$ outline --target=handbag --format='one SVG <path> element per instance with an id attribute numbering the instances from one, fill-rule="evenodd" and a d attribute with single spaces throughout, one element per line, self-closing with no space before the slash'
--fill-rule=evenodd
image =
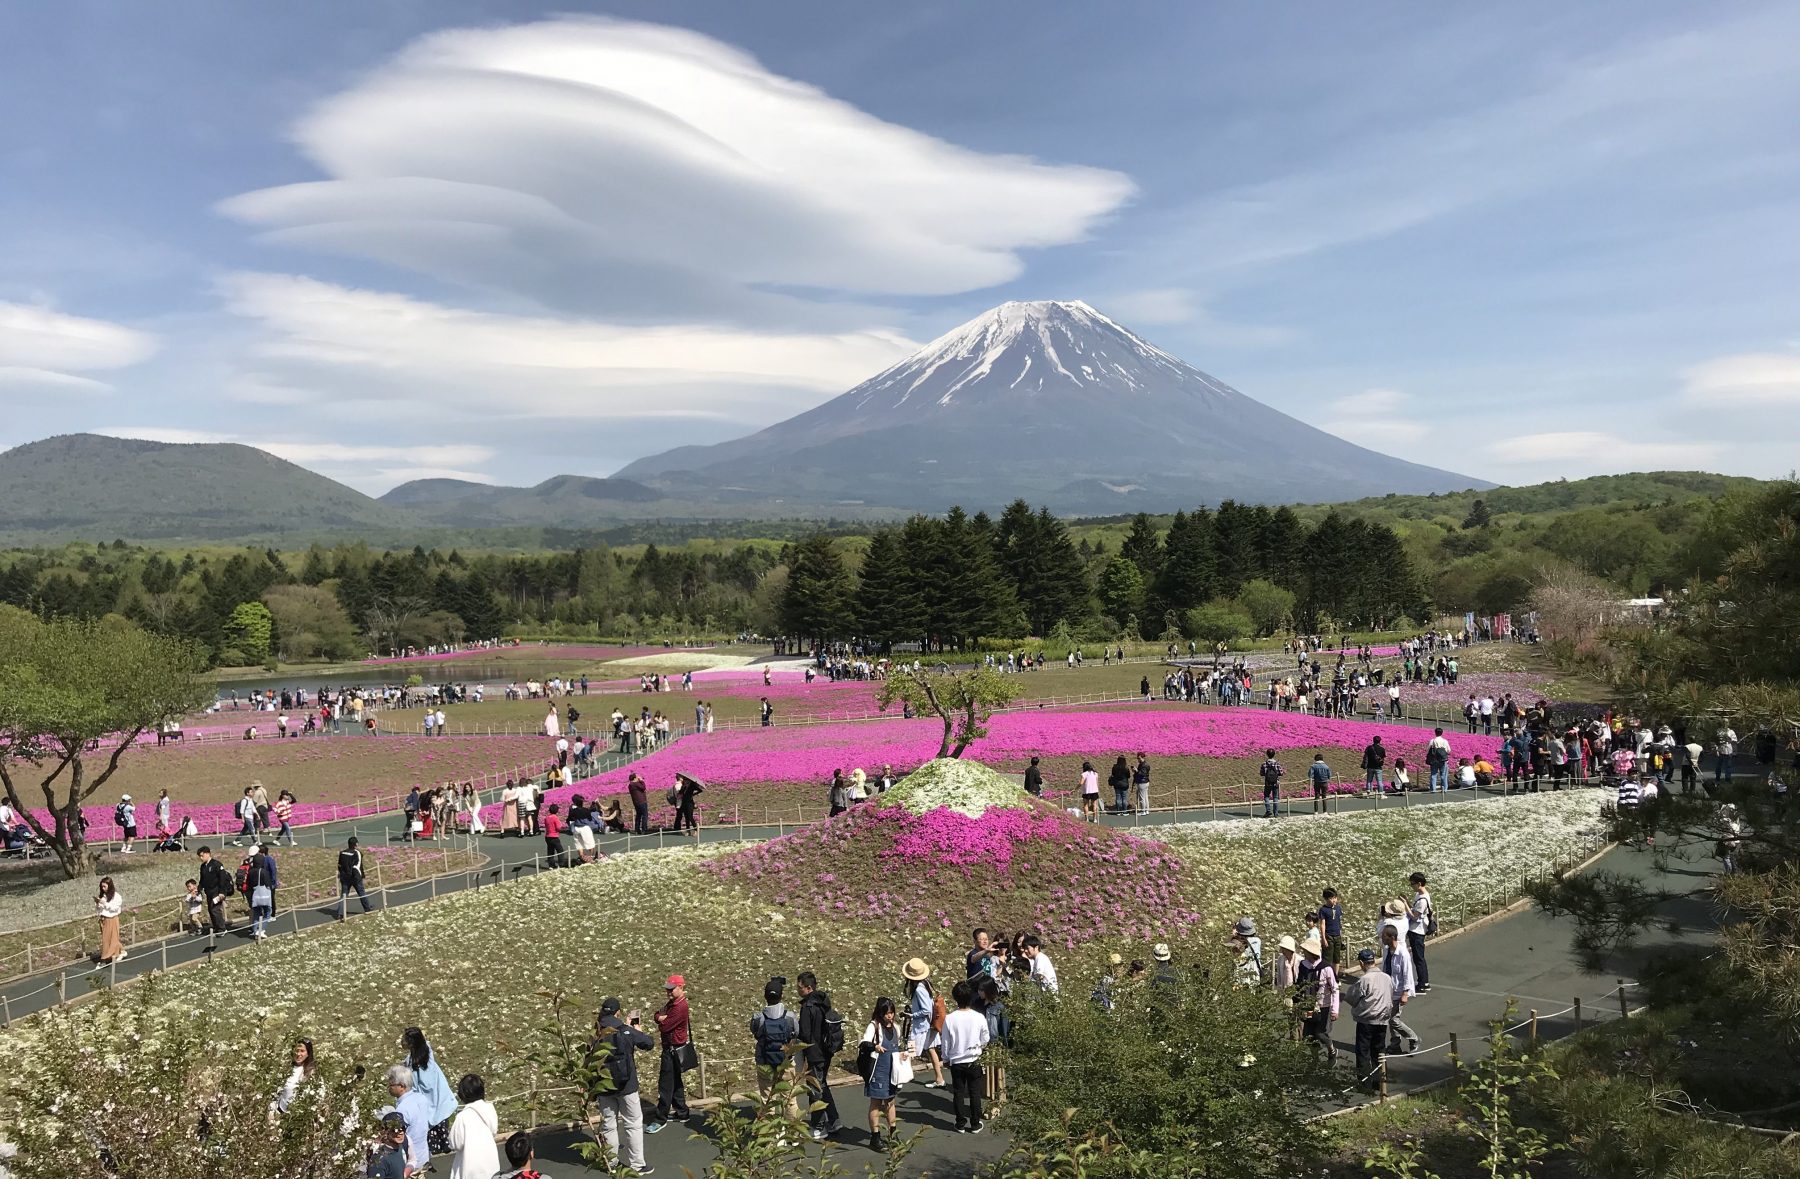
<path id="1" fill-rule="evenodd" d="M 410 829 L 411 833 L 416 834 L 422 833 L 424 829 L 424 823 L 422 819 L 413 819 L 410 824 Z"/>
<path id="2" fill-rule="evenodd" d="M 856 1072 L 864 1082 L 870 1081 L 874 1071 L 876 1058 L 875 1045 L 870 1041 L 866 1040 L 860 1043 L 855 1065 Z"/>
<path id="3" fill-rule="evenodd" d="M 252 889 L 250 901 L 252 908 L 272 907 L 272 890 L 267 886 L 259 885 Z"/>
<path id="4" fill-rule="evenodd" d="M 676 1058 L 679 1070 L 684 1073 L 698 1069 L 700 1062 L 699 1055 L 695 1046 L 691 1040 L 676 1048 Z"/>

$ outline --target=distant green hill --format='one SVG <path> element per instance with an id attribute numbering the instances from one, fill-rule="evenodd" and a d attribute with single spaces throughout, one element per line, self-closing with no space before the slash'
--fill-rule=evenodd
<path id="1" fill-rule="evenodd" d="M 261 450 L 238 444 L 172 444 L 85 434 L 54 436 L 0 453 L 0 541 L 20 543 L 51 536 L 66 539 L 206 540 L 276 535 L 351 536 L 375 531 L 397 532 L 418 522 L 408 513 Z"/>

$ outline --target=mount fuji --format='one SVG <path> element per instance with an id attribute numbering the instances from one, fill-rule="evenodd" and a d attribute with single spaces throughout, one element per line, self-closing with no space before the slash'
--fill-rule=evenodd
<path id="1" fill-rule="evenodd" d="M 822 405 L 746 437 L 710 446 L 685 446 L 631 463 L 616 474 L 673 495 L 875 505 L 930 511 L 958 504 L 992 509 L 1020 496 L 1063 513 L 1103 514 L 1167 510 L 1233 498 L 1241 502 L 1327 502 L 1384 494 L 1446 492 L 1492 484 L 1366 450 L 1273 409 L 1152 345 L 1083 302 L 1006 302 L 942 336 L 894 366 Z"/>

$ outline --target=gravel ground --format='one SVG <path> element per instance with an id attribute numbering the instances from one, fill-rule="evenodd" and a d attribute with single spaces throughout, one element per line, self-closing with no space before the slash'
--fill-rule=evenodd
<path id="1" fill-rule="evenodd" d="M 47 865 L 6 865 L 0 872 L 0 930 L 5 932 L 92 916 L 98 878 L 62 879 L 60 869 L 52 859 Z M 101 874 L 111 875 L 128 908 L 164 898 L 174 898 L 185 891 L 184 881 L 195 874 L 197 862 L 192 855 L 149 854 L 141 852 L 128 856 L 108 856 L 102 861 Z"/>

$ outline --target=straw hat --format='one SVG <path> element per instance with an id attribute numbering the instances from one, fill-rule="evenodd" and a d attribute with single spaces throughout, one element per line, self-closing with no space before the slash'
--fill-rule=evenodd
<path id="1" fill-rule="evenodd" d="M 1117 967 L 1123 964 L 1123 959 L 1121 954 L 1114 952 L 1109 955 L 1108 962 L 1110 966 Z"/>
<path id="2" fill-rule="evenodd" d="M 903 977 L 909 981 L 923 981 L 929 978 L 931 972 L 928 964 L 921 958 L 915 957 L 906 962 L 903 967 Z"/>
<path id="3" fill-rule="evenodd" d="M 1296 946 L 1295 939 L 1290 935 L 1282 935 L 1279 939 L 1277 945 L 1279 950 L 1291 953 L 1296 950 Z"/>
<path id="4" fill-rule="evenodd" d="M 1160 962 L 1169 962 L 1172 956 L 1170 948 L 1168 944 L 1159 942 L 1154 945 L 1152 949 L 1152 956 L 1155 961 Z"/>
<path id="5" fill-rule="evenodd" d="M 1399 899 L 1391 899 L 1383 905 L 1383 912 L 1385 916 L 1398 917 L 1406 915 L 1407 909 L 1406 905 Z"/>
<path id="6" fill-rule="evenodd" d="M 1301 953 L 1314 957 L 1322 957 L 1322 944 L 1316 932 L 1308 935 L 1299 947 Z"/>

